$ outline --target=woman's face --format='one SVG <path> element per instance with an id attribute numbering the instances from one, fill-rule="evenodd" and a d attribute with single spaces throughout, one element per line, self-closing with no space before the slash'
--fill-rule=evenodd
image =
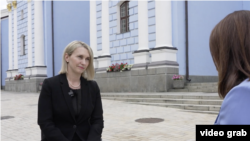
<path id="1" fill-rule="evenodd" d="M 81 74 L 85 71 L 89 64 L 90 58 L 90 56 L 88 50 L 83 47 L 79 47 L 74 50 L 74 52 L 70 55 L 72 56 L 68 56 L 68 55 L 66 52 L 65 59 L 67 63 L 68 61 L 68 68 L 67 68 L 69 73 Z"/>

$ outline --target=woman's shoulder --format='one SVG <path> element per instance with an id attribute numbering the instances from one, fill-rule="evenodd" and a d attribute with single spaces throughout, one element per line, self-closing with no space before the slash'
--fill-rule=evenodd
<path id="1" fill-rule="evenodd" d="M 90 85 L 94 86 L 98 86 L 97 82 L 94 80 L 87 80 L 87 83 Z"/>
<path id="2" fill-rule="evenodd" d="M 225 99 L 231 95 L 232 94 L 242 93 L 250 95 L 250 79 L 248 78 L 243 81 L 238 85 L 232 88 L 228 93 L 225 98 Z"/>
<path id="3" fill-rule="evenodd" d="M 230 90 L 223 101 L 220 112 L 218 120 L 219 125 L 220 124 L 250 124 L 250 109 L 249 111 L 250 105 L 250 82 L 248 78 L 241 83 Z"/>
<path id="4" fill-rule="evenodd" d="M 52 83 L 59 81 L 61 77 L 62 77 L 66 74 L 58 74 L 58 75 L 51 77 L 46 78 L 44 81 L 46 81 Z"/>
<path id="5" fill-rule="evenodd" d="M 240 99 L 249 101 L 250 104 L 250 99 L 244 99 L 247 97 L 249 97 L 250 98 L 250 83 L 249 79 L 246 79 L 238 85 L 234 87 L 229 91 L 224 100 L 225 102 L 230 101 L 228 102 L 233 101 L 235 101 L 235 99 Z"/>

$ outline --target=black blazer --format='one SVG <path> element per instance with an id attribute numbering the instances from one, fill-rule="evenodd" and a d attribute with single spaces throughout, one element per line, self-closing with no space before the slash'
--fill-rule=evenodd
<path id="1" fill-rule="evenodd" d="M 81 99 L 81 111 L 76 121 L 75 114 L 72 103 L 71 96 L 68 94 L 70 90 L 66 76 L 66 74 L 61 74 L 54 77 L 48 78 L 44 80 L 38 103 L 38 123 L 42 132 L 42 141 L 71 141 L 76 132 L 82 141 L 100 141 L 101 139 L 102 129 L 104 128 L 103 113 L 102 105 L 99 87 L 95 81 L 87 81 L 85 78 L 81 77 L 81 90 L 82 94 Z"/>

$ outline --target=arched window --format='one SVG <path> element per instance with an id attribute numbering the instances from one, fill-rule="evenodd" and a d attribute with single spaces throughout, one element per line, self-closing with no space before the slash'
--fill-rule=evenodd
<path id="1" fill-rule="evenodd" d="M 20 49 L 20 55 L 25 55 L 25 36 L 23 35 L 21 35 L 20 40 L 20 46 L 21 44 Z"/>
<path id="2" fill-rule="evenodd" d="M 129 2 L 130 1 L 127 1 L 123 2 L 120 6 L 120 31 L 121 33 L 128 32 L 129 30 L 129 4 L 128 6 Z"/>

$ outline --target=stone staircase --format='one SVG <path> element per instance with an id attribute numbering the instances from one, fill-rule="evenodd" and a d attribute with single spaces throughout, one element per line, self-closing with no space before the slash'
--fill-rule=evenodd
<path id="1" fill-rule="evenodd" d="M 186 83 L 184 89 L 170 89 L 169 92 L 199 92 L 212 93 L 216 93 L 218 92 L 217 88 L 218 90 L 217 82 L 206 82 L 202 83 Z"/>
<path id="2" fill-rule="evenodd" d="M 133 104 L 138 104 L 155 106 L 168 107 L 182 109 L 189 112 L 209 113 L 210 114 L 218 114 L 219 111 L 223 100 L 220 99 L 217 93 L 210 94 L 204 93 L 188 93 L 184 92 L 186 93 L 165 93 L 145 94 L 146 93 L 141 94 L 135 93 L 133 94 L 129 93 L 125 93 L 121 94 L 121 93 L 116 94 L 108 93 L 101 93 L 102 99 L 112 100 L 115 100 L 127 102 Z"/>

